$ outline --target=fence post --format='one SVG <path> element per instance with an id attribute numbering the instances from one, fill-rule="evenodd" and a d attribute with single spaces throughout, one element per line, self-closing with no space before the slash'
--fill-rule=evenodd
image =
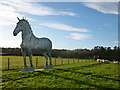
<path id="1" fill-rule="evenodd" d="M 69 63 L 69 57 L 68 59 L 68 65 Z"/>
<path id="2" fill-rule="evenodd" d="M 74 61 L 74 57 L 73 60 L 73 65 L 75 62 Z"/>
<path id="3" fill-rule="evenodd" d="M 10 58 L 8 58 L 8 69 L 9 71 L 10 63 Z"/>
<path id="4" fill-rule="evenodd" d="M 36 67 L 38 67 L 38 58 L 36 58 Z"/>
<path id="5" fill-rule="evenodd" d="M 63 66 L 63 58 L 61 58 L 61 63 Z"/>
<path id="6" fill-rule="evenodd" d="M 55 67 L 56 65 L 56 57 L 55 59 Z"/>

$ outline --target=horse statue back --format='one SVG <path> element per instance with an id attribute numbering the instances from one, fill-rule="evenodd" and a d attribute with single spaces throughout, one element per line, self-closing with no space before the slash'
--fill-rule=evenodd
<path id="1" fill-rule="evenodd" d="M 20 20 L 19 18 L 17 19 L 19 20 L 13 32 L 13 35 L 16 36 L 21 30 L 22 34 L 22 42 L 20 46 L 21 46 L 21 49 L 24 61 L 24 66 L 22 70 L 20 71 L 34 71 L 34 68 L 32 62 L 32 54 L 34 51 L 40 53 L 44 55 L 46 59 L 46 67 L 45 65 L 44 69 L 53 69 L 52 62 L 52 55 L 51 57 L 52 49 L 52 42 L 47 38 L 38 38 L 34 35 L 30 26 L 27 20 L 23 19 Z M 30 67 L 28 70 L 26 63 L 26 55 L 28 54 L 30 62 Z M 48 57 L 49 55 L 50 62 L 50 66 L 48 66 Z"/>

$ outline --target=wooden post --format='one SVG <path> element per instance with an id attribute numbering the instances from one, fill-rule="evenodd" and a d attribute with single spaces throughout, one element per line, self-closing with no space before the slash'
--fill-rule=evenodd
<path id="1" fill-rule="evenodd" d="M 55 59 L 55 67 L 56 65 L 56 57 Z"/>
<path id="2" fill-rule="evenodd" d="M 76 63 L 74 61 L 74 57 L 73 59 L 73 63 Z"/>
<path id="3" fill-rule="evenodd" d="M 63 58 L 61 58 L 61 63 L 63 66 Z"/>
<path id="4" fill-rule="evenodd" d="M 36 67 L 38 67 L 38 58 L 36 58 Z"/>
<path id="5" fill-rule="evenodd" d="M 68 65 L 69 63 L 69 57 L 68 59 Z"/>
<path id="6" fill-rule="evenodd" d="M 10 68 L 10 58 L 8 58 L 8 71 Z"/>

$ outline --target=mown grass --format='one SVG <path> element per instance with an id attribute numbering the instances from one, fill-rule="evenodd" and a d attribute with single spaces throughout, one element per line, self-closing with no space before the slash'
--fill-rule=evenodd
<path id="1" fill-rule="evenodd" d="M 119 89 L 119 85 L 118 84 L 120 80 L 120 78 L 118 75 L 118 65 L 116 64 L 110 63 L 108 64 L 100 63 L 93 61 L 88 61 L 86 62 L 81 62 L 73 64 L 57 66 L 56 67 L 55 65 L 53 70 L 50 69 L 41 71 L 34 72 L 36 71 L 24 72 L 19 72 L 20 69 L 12 70 L 3 70 L 2 75 L 2 88 L 25 88 L 23 89 L 32 88 L 86 88 L 103 89 Z"/>

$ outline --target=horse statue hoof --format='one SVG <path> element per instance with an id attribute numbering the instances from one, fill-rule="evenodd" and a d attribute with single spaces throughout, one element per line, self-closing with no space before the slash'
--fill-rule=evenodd
<path id="1" fill-rule="evenodd" d="M 49 69 L 54 69 L 53 66 L 50 66 Z"/>
<path id="2" fill-rule="evenodd" d="M 19 72 L 28 71 L 28 69 L 26 68 L 21 68 L 23 69 Z"/>
<path id="3" fill-rule="evenodd" d="M 42 69 L 50 69 L 48 68 L 50 67 L 46 66 Z"/>
<path id="4" fill-rule="evenodd" d="M 34 71 L 34 68 L 32 67 L 27 70 L 29 71 Z"/>

